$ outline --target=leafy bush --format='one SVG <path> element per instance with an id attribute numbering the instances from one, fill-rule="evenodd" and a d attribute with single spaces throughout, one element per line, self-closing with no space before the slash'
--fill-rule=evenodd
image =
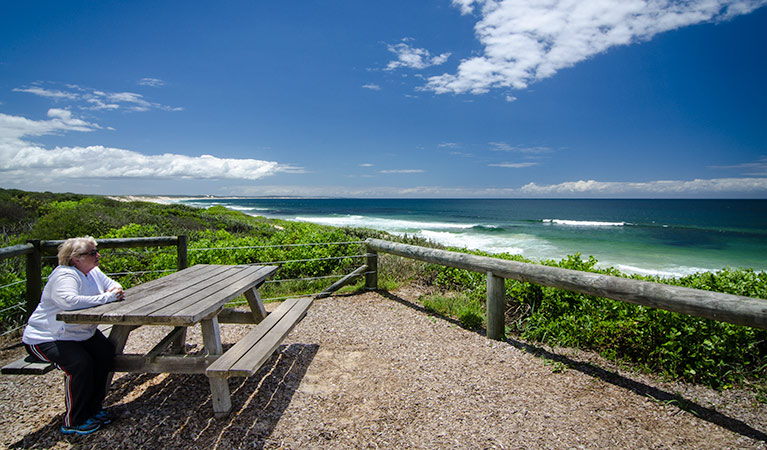
<path id="1" fill-rule="evenodd" d="M 577 347 L 598 351 L 609 359 L 634 363 L 648 371 L 664 374 L 671 378 L 704 384 L 717 389 L 727 388 L 748 379 L 764 385 L 767 365 L 767 331 L 715 321 L 529 283 L 505 280 L 507 307 L 507 327 L 522 338 L 554 345 Z M 746 270 L 725 269 L 714 273 L 702 273 L 678 279 L 670 279 L 632 275 L 631 278 L 767 299 L 767 274 Z M 440 288 L 463 292 L 459 297 L 468 301 L 484 294 L 485 288 L 480 279 L 482 275 L 440 266 L 429 266 L 431 272 L 425 279 Z M 583 258 L 579 253 L 557 261 L 546 261 L 541 264 L 576 270 L 626 277 L 613 268 L 599 269 L 595 257 Z M 522 259 L 511 255 L 495 255 L 505 259 Z M 451 304 L 452 311 L 459 307 Z"/>

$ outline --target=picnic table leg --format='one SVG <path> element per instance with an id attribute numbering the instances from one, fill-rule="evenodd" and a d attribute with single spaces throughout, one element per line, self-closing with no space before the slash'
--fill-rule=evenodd
<path id="1" fill-rule="evenodd" d="M 128 337 L 132 330 L 138 327 L 134 325 L 113 325 L 109 334 L 108 339 L 115 347 L 115 355 L 121 355 L 127 342 Z M 106 385 L 108 390 L 114 376 L 114 372 L 110 372 L 107 377 Z"/>
<path id="2" fill-rule="evenodd" d="M 227 416 L 230 412 L 232 407 L 230 393 L 227 378 L 223 378 L 209 377 L 209 382 L 211 389 L 211 395 L 213 408 L 215 417 L 219 418 Z M 200 322 L 204 345 L 209 355 L 219 355 L 223 354 L 223 350 L 221 342 L 219 326 L 217 316 L 210 319 L 205 319 Z"/>
<path id="3" fill-rule="evenodd" d="M 252 313 L 257 323 L 266 318 L 267 314 L 261 298 L 256 288 L 252 288 L 244 292 L 244 295 L 250 307 Z"/>
<path id="4" fill-rule="evenodd" d="M 170 351 L 171 354 L 181 354 L 185 353 L 186 349 L 186 342 L 187 328 L 189 327 L 184 327 L 183 331 L 182 331 L 176 336 L 171 344 Z"/>

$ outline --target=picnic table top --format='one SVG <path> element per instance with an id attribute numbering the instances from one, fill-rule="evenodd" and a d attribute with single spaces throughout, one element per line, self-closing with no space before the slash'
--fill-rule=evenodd
<path id="1" fill-rule="evenodd" d="M 201 264 L 190 267 L 161 278 L 153 280 L 126 290 L 124 300 L 86 309 L 63 312 L 57 315 L 57 319 L 70 323 L 112 324 L 121 325 L 160 325 L 189 326 L 217 315 L 226 303 L 249 290 L 256 288 L 277 271 L 279 266 L 221 265 L 205 265 Z"/>

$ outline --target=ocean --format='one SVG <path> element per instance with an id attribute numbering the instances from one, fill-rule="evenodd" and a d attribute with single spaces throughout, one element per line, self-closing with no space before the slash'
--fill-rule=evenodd
<path id="1" fill-rule="evenodd" d="M 750 268 L 760 271 L 767 270 L 767 200 L 711 200 L 511 199 L 267 199 L 256 198 L 215 199 L 206 198 L 182 201 L 192 206 L 205 207 L 220 205 L 252 215 L 337 226 L 367 227 L 400 235 L 415 235 L 446 245 L 499 253 L 519 254 L 531 260 L 560 259 L 579 252 L 584 257 L 594 256 L 602 267 L 614 267 L 625 273 L 666 276 L 679 276 L 725 268 Z"/>

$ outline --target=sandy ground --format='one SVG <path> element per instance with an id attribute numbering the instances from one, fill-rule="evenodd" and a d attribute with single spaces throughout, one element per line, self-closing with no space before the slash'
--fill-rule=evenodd
<path id="1" fill-rule="evenodd" d="M 63 413 L 62 374 L 56 370 L 44 376 L 0 376 L 0 446 L 11 448 L 194 448 L 341 449 L 373 448 L 476 449 L 665 448 L 728 449 L 767 449 L 767 405 L 757 403 L 750 392 L 733 390 L 720 393 L 701 387 L 672 383 L 624 370 L 586 352 L 538 346 L 513 339 L 503 342 L 488 341 L 480 332 L 463 329 L 450 320 L 427 314 L 414 301 L 418 294 L 412 287 L 392 293 L 369 293 L 318 300 L 272 358 L 254 377 L 230 379 L 234 412 L 226 419 L 213 419 L 208 381 L 204 375 L 124 374 L 116 376 L 106 403 L 120 417 L 113 423 L 90 436 L 68 437 L 58 432 Z M 161 327 L 143 327 L 132 334 L 126 351 L 135 352 L 149 349 L 166 330 Z M 221 325 L 224 343 L 233 343 L 250 329 L 247 325 Z M 7 346 L 0 354 L 4 363 L 19 356 L 24 350 Z M 202 347 L 198 328 L 189 331 L 190 352 Z"/>

